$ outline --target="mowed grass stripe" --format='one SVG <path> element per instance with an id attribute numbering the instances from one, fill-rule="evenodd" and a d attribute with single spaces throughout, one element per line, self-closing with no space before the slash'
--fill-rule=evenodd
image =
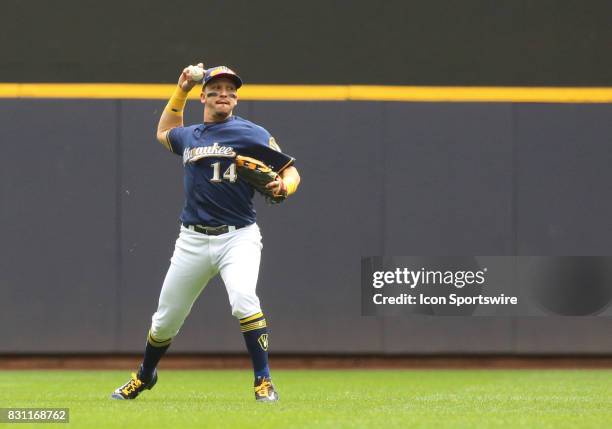
<path id="1" fill-rule="evenodd" d="M 108 398 L 112 390 L 127 380 L 130 371 L 0 371 L 0 407 L 70 407 L 71 427 L 94 428 L 152 427 L 159 428 L 240 428 L 255 427 L 278 428 L 407 428 L 606 428 L 612 420 L 612 370 L 453 370 L 291 371 L 285 370 L 273 371 L 273 377 L 281 396 L 278 404 L 259 404 L 254 402 L 252 390 L 252 374 L 248 371 L 165 371 L 162 366 L 158 385 L 134 401 L 113 401 Z"/>

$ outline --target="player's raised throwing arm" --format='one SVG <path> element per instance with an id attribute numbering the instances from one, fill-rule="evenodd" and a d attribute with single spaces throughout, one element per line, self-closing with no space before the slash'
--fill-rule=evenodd
<path id="1" fill-rule="evenodd" d="M 201 81 L 204 71 L 204 67 L 203 63 L 199 63 L 195 66 L 188 66 L 182 72 L 178 80 L 178 84 L 173 94 L 161 115 L 158 125 L 156 136 L 157 140 L 168 149 L 172 151 L 168 138 L 168 134 L 171 129 L 183 126 L 183 112 L 189 91 Z M 201 68 L 203 72 L 199 73 L 196 68 Z"/>

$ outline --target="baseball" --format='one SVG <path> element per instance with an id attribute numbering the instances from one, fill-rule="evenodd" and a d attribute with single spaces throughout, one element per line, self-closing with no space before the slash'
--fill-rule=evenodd
<path id="1" fill-rule="evenodd" d="M 189 74 L 192 80 L 196 82 L 198 82 L 202 80 L 204 76 L 204 71 L 201 67 L 195 66 L 194 67 L 193 65 L 189 67 Z"/>

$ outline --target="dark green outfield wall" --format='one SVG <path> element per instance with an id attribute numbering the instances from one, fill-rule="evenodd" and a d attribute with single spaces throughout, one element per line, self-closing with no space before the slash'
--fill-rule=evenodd
<path id="1" fill-rule="evenodd" d="M 285 102 L 241 102 L 238 113 L 269 128 L 285 150 L 295 156 L 303 179 L 299 192 L 282 206 L 267 206 L 258 198 L 258 220 L 265 240 L 258 289 L 270 327 L 274 352 L 351 353 L 611 353 L 612 307 L 606 310 L 607 317 L 526 318 L 361 317 L 360 258 L 373 255 L 610 255 L 612 247 L 612 152 L 610 148 L 612 105 L 591 105 L 339 102 L 315 103 Z M 3 131 L 0 167 L 0 352 L 136 352 L 141 350 L 178 231 L 178 216 L 183 203 L 181 158 L 171 154 L 155 141 L 154 132 L 163 101 L 111 100 L 0 100 L 0 127 Z M 243 342 L 222 285 L 216 279 L 204 292 L 174 344 L 174 352 L 243 352 Z M 201 106 L 195 101 L 187 106 L 187 124 L 201 119 Z"/>
<path id="2" fill-rule="evenodd" d="M 302 2 L 276 0 L 260 1 L 247 0 L 190 2 L 66 0 L 61 2 L 37 0 L 5 0 L 0 7 L 0 82 L 173 82 L 182 66 L 203 58 L 208 65 L 226 64 L 235 67 L 250 83 L 464 85 L 612 86 L 612 25 L 612 2 L 605 0 L 572 1 L 566 0 L 525 0 L 341 1 L 317 0 Z"/>
<path id="3" fill-rule="evenodd" d="M 270 326 L 273 351 L 291 353 L 612 353 L 611 317 L 557 318 L 381 318 L 360 316 L 360 260 L 366 255 L 611 255 L 612 243 L 612 150 L 612 105 L 481 103 L 288 102 L 241 102 L 238 113 L 269 128 L 286 151 L 295 156 L 304 181 L 298 194 L 281 207 L 258 206 L 264 245 L 259 291 Z M 196 5 L 164 1 L 63 1 L 5 0 L 0 7 L 0 82 L 174 82 L 181 67 L 198 59 L 236 67 L 248 83 L 471 85 L 612 86 L 611 26 L 612 2 L 532 0 L 398 1 L 203 1 Z M 178 216 L 183 201 L 180 158 L 170 154 L 154 141 L 154 130 L 165 101 L 0 99 L 0 333 L 0 352 L 140 352 L 178 230 Z M 243 343 L 221 284 L 215 280 L 205 291 L 172 348 L 178 352 L 243 352 Z M 200 104 L 188 104 L 187 123 L 201 120 Z"/>

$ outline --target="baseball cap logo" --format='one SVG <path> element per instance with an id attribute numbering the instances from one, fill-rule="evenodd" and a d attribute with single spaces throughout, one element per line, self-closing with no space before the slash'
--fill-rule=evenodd
<path id="1" fill-rule="evenodd" d="M 212 70 L 210 74 L 210 77 L 213 77 L 221 73 L 235 74 L 232 70 L 224 66 L 220 66 Z"/>

